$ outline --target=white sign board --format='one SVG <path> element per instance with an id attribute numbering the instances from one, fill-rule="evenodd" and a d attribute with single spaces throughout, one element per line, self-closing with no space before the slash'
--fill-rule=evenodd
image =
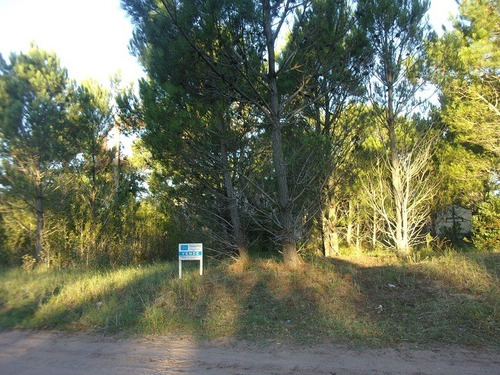
<path id="1" fill-rule="evenodd" d="M 185 244 L 179 244 L 179 248 L 178 252 L 179 258 L 179 278 L 183 277 L 182 276 L 182 261 L 189 260 L 200 260 L 200 275 L 204 274 L 203 273 L 203 243 L 187 243 Z"/>

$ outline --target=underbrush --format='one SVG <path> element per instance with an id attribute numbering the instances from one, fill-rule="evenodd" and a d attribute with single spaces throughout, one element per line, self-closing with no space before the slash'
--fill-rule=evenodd
<path id="1" fill-rule="evenodd" d="M 425 344 L 457 344 L 467 346 L 500 346 L 499 280 L 500 272 L 500 254 L 447 254 L 423 261 L 406 262 L 391 256 L 359 254 L 331 259 L 311 258 L 295 271 L 274 260 L 260 259 L 250 264 L 228 261 L 208 265 L 204 276 L 197 274 L 196 262 L 178 278 L 176 262 L 98 271 L 80 270 L 0 269 L 0 327 L 14 328 L 80 330 L 103 333 L 124 333 L 189 335 L 204 340 L 234 337 L 249 340 L 268 340 L 299 343 L 328 341 L 374 346 L 404 343 Z"/>

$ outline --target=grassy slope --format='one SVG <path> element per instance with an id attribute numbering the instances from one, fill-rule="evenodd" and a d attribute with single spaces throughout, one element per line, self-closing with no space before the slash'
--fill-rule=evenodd
<path id="1" fill-rule="evenodd" d="M 255 340 L 285 340 L 291 342 L 316 342 L 327 340 L 343 343 L 349 342 L 364 345 L 390 345 L 403 342 L 434 344 L 443 343 L 470 346 L 500 346 L 500 254 L 468 255 L 451 254 L 424 262 L 404 263 L 392 257 L 355 256 L 332 259 L 311 259 L 299 270 L 290 271 L 274 260 L 259 260 L 245 267 L 237 263 L 224 262 L 210 266 L 204 276 L 197 275 L 195 266 L 181 281 L 177 277 L 177 264 L 168 263 L 103 271 L 65 270 L 58 271 L 41 269 L 29 272 L 19 269 L 0 269 L 0 327 L 82 330 L 109 332 L 170 334 L 187 334 L 203 339 L 234 337 Z"/>

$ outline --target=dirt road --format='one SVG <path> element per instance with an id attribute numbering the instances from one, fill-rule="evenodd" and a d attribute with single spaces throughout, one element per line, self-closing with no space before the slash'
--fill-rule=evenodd
<path id="1" fill-rule="evenodd" d="M 287 346 L 276 343 L 260 346 L 236 341 L 201 344 L 189 339 L 151 336 L 145 337 L 121 339 L 80 334 L 24 331 L 0 331 L 0 374 L 7 375 L 51 374 L 55 375 L 106 374 L 310 374 L 364 375 L 383 374 L 387 375 L 404 374 L 482 374 L 500 374 L 500 350 L 483 350 L 477 351 L 458 348 L 444 348 L 431 350 L 405 349 L 353 349 L 332 345 L 323 345 L 307 347 Z"/>

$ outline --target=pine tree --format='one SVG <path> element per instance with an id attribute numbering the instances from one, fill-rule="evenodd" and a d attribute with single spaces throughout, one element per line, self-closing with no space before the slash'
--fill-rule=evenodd
<path id="1" fill-rule="evenodd" d="M 412 151 L 412 142 L 408 142 L 414 132 L 409 117 L 420 104 L 418 96 L 426 82 L 427 59 L 424 45 L 430 36 L 430 27 L 424 18 L 430 3 L 425 0 L 404 0 L 396 2 L 389 0 L 362 0 L 358 12 L 359 23 L 366 29 L 372 47 L 373 63 L 373 74 L 369 86 L 369 97 L 378 116 L 378 122 L 386 131 L 388 142 L 388 153 L 387 162 L 380 162 L 375 169 L 379 185 L 385 178 L 384 174 L 388 172 L 390 183 L 390 190 L 381 189 L 378 199 L 372 199 L 374 206 L 382 216 L 386 217 L 387 229 L 392 245 L 400 255 L 409 254 L 413 235 L 419 231 L 415 229 L 421 227 L 420 218 L 416 226 L 409 217 L 412 206 L 408 198 L 414 196 L 412 177 L 420 160 L 428 155 L 428 145 L 422 140 L 416 149 Z M 417 167 L 418 173 L 425 175 L 425 165 Z M 417 154 L 419 150 L 423 151 L 422 155 Z"/>
<path id="2" fill-rule="evenodd" d="M 4 164 L 3 185 L 4 193 L 21 199 L 30 207 L 36 219 L 35 240 L 35 256 L 39 260 L 44 251 L 44 235 L 47 200 L 56 189 L 56 177 L 75 153 L 74 140 L 78 129 L 71 118 L 71 109 L 74 103 L 73 86 L 69 80 L 66 69 L 62 68 L 55 54 L 46 52 L 33 45 L 27 53 L 11 54 L 9 64 L 1 59 L 0 76 L 0 132 L 2 136 L 0 151 Z"/>

